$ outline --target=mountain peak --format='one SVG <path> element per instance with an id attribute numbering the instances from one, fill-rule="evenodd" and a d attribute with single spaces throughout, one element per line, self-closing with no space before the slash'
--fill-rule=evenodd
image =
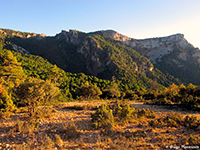
<path id="1" fill-rule="evenodd" d="M 174 34 L 169 36 L 153 38 L 141 39 L 133 39 L 133 38 L 128 40 L 122 41 L 123 43 L 124 44 L 132 48 L 137 51 L 144 56 L 148 58 L 149 58 L 154 64 L 156 59 L 160 60 L 162 56 L 163 56 L 170 53 L 174 50 L 174 46 L 178 46 L 183 49 L 191 47 L 194 47 L 189 43 L 188 43 L 183 34 L 177 33 L 179 34 Z"/>
<path id="2" fill-rule="evenodd" d="M 103 35 L 104 36 L 108 36 L 114 38 L 116 40 L 120 41 L 124 41 L 131 40 L 131 38 L 117 32 L 113 30 L 103 30 L 101 31 Z"/>
<path id="3" fill-rule="evenodd" d="M 22 38 L 28 38 L 35 37 L 39 39 L 44 38 L 42 37 L 46 37 L 46 35 L 42 33 L 43 34 L 40 34 L 28 32 L 15 31 L 10 29 L 0 29 L 0 33 L 4 34 L 6 36 L 10 35 L 8 36 L 14 36 Z"/>

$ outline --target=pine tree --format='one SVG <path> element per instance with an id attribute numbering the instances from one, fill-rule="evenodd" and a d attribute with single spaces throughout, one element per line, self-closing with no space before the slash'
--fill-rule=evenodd
<path id="1" fill-rule="evenodd" d="M 22 104 L 27 105 L 28 105 L 29 113 L 30 116 L 33 116 L 35 111 L 36 105 L 39 104 L 44 104 L 51 101 L 58 95 L 59 91 L 59 89 L 53 85 L 50 81 L 45 81 L 40 79 L 34 78 L 28 78 L 25 82 L 19 85 L 19 86 L 16 90 L 16 94 L 18 97 L 18 98 L 22 100 Z"/>
<path id="2" fill-rule="evenodd" d="M 58 78 L 62 75 L 61 74 L 58 67 L 55 65 L 51 68 L 49 75 L 48 74 L 48 78 L 52 81 L 53 81 L 55 88 L 57 86 L 57 82 Z"/>
<path id="3" fill-rule="evenodd" d="M 10 81 L 14 81 L 16 82 L 20 80 L 25 79 L 25 75 L 22 68 L 20 63 L 18 63 L 16 57 L 13 56 L 12 52 L 7 50 L 5 53 L 0 55 L 0 77 L 4 79 L 4 80 L 8 82 L 8 81 L 12 80 Z"/>
<path id="4" fill-rule="evenodd" d="M 113 99 L 115 96 L 118 100 L 118 97 L 122 96 L 121 95 L 119 89 L 118 84 L 113 82 L 109 88 L 109 90 Z"/>
<path id="5" fill-rule="evenodd" d="M 100 97 L 98 96 L 102 94 L 102 92 L 96 85 L 90 84 L 88 83 L 90 82 L 87 82 L 79 88 L 77 89 L 76 94 L 85 98 L 90 99 L 88 100 L 98 98 Z"/>

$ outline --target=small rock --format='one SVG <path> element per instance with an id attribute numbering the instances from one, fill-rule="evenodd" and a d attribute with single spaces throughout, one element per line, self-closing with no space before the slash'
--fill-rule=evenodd
<path id="1" fill-rule="evenodd" d="M 60 143 L 59 142 L 58 147 L 62 147 L 62 144 Z"/>
<path id="2" fill-rule="evenodd" d="M 6 144 L 6 148 L 10 147 L 10 145 L 8 144 Z"/>

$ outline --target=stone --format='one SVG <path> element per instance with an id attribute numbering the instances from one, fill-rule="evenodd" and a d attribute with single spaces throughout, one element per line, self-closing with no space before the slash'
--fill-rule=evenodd
<path id="1" fill-rule="evenodd" d="M 156 60 L 157 58 L 159 62 L 163 56 L 170 53 L 174 50 L 173 46 L 176 45 L 183 49 L 187 48 L 191 46 L 184 37 L 184 35 L 182 34 L 176 34 L 164 37 L 156 38 L 149 38 L 140 40 L 132 38 L 130 38 L 115 31 L 111 30 L 107 30 L 105 31 L 101 31 L 104 36 L 108 36 L 114 38 L 114 39 L 122 42 L 122 43 L 131 47 L 135 50 L 139 52 L 141 55 L 145 56 L 150 59 L 153 63 L 156 63 L 155 59 Z M 181 57 L 183 58 L 184 61 L 185 59 L 185 57 Z"/>
<path id="2" fill-rule="evenodd" d="M 13 43 L 11 43 L 13 50 L 14 50 L 21 53 L 22 54 L 29 54 L 29 52 L 25 49 Z"/>

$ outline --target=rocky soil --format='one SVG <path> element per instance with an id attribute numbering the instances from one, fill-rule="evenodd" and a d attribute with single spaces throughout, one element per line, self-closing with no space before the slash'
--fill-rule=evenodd
<path id="1" fill-rule="evenodd" d="M 95 130 L 91 128 L 91 113 L 95 112 L 95 110 L 91 110 L 99 106 L 103 103 L 109 103 L 105 101 L 100 102 L 71 102 L 59 104 L 55 107 L 56 111 L 52 113 L 50 117 L 38 119 L 38 127 L 31 132 L 20 132 L 15 129 L 17 123 L 21 121 L 30 121 L 27 116 L 27 113 L 18 113 L 14 114 L 8 119 L 0 119 L 0 149 L 68 149 L 113 149 L 117 148 L 116 145 L 121 145 L 117 147 L 125 149 L 129 149 L 130 146 L 127 146 L 129 140 L 122 142 L 120 137 L 116 138 L 111 138 L 114 137 L 119 133 L 133 133 L 135 136 L 134 142 L 132 141 L 133 146 L 131 149 L 151 149 L 163 149 L 164 146 L 168 144 L 175 144 L 182 143 L 181 141 L 186 140 L 186 145 L 190 134 L 195 135 L 199 135 L 199 131 L 192 130 L 188 130 L 184 128 L 167 127 L 159 128 L 151 128 L 148 124 L 146 120 L 141 120 L 129 123 L 122 126 L 118 125 L 114 128 L 115 134 L 107 135 L 102 136 L 102 130 Z M 200 120 L 200 114 L 196 112 L 190 112 L 182 111 L 174 109 L 167 109 L 163 107 L 159 106 L 151 105 L 146 105 L 141 102 L 135 102 L 131 101 L 130 103 L 132 107 L 139 108 L 149 108 L 150 110 L 154 110 L 158 117 L 168 114 L 172 112 L 178 112 L 184 115 L 192 115 L 197 116 Z M 77 129 L 76 132 L 72 132 L 72 135 L 69 139 L 69 135 L 67 132 L 63 132 L 65 127 L 73 123 L 76 125 Z M 61 140 L 59 144 L 55 137 L 56 134 L 60 136 Z M 84 108 L 87 110 L 81 110 L 77 108 Z"/>

